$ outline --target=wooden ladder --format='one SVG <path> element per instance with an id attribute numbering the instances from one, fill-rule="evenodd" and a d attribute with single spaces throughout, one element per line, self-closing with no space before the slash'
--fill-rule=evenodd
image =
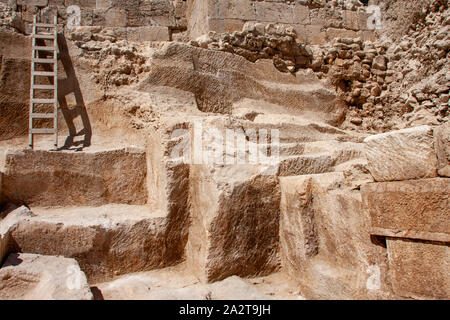
<path id="1" fill-rule="evenodd" d="M 58 49 L 57 36 L 57 18 L 55 15 L 53 24 L 38 23 L 36 15 L 33 20 L 32 37 L 32 60 L 31 75 L 30 98 L 29 121 L 29 146 L 33 150 L 33 135 L 38 134 L 53 134 L 55 148 L 58 144 L 58 116 L 57 75 L 58 71 L 57 62 Z M 53 119 L 53 128 L 34 128 L 34 119 Z M 53 113 L 35 113 L 36 105 L 53 105 Z M 45 90 L 52 93 L 53 98 L 36 98 L 38 90 Z M 49 77 L 51 84 L 36 84 L 36 77 Z M 41 64 L 49 70 L 49 66 L 53 65 L 52 71 L 37 71 L 37 65 Z M 53 58 L 42 57 L 41 52 L 49 52 L 53 53 Z M 49 46 L 45 45 L 45 40 L 53 40 L 53 46 Z M 37 42 L 44 43 L 43 46 L 37 45 Z M 43 29 L 47 30 L 47 32 L 39 32 Z"/>

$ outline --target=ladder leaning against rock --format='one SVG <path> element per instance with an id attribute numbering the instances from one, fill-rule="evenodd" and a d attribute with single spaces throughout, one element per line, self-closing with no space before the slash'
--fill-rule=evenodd
<path id="1" fill-rule="evenodd" d="M 57 148 L 58 140 L 58 122 L 57 75 L 58 72 L 57 67 L 58 44 L 57 43 L 57 18 L 55 15 L 53 24 L 41 23 L 37 21 L 37 16 L 35 16 L 33 21 L 32 36 L 32 58 L 31 75 L 30 98 L 29 123 L 29 144 L 31 149 L 33 149 L 33 134 L 54 134 L 54 144 Z M 34 119 L 53 119 L 53 128 L 34 128 Z M 36 112 L 37 105 L 44 106 L 53 105 L 53 112 Z M 45 98 L 39 97 L 38 90 L 44 90 L 52 93 L 52 98 Z M 37 77 L 48 77 L 50 80 L 50 84 L 44 84 L 40 81 L 36 81 Z M 47 46 L 44 40 L 53 40 L 53 45 Z M 45 71 L 37 70 L 39 65 L 42 65 Z M 52 58 L 48 58 L 48 51 L 54 54 Z M 39 31 L 43 29 L 48 31 L 46 32 Z M 53 64 L 52 70 L 49 70 Z M 41 53 L 47 52 L 45 55 Z"/>

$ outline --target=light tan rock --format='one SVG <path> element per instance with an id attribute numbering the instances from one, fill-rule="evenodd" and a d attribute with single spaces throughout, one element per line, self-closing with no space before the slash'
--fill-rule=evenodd
<path id="1" fill-rule="evenodd" d="M 165 235 L 166 225 L 165 214 L 160 212 L 151 212 L 148 207 L 142 206 L 114 205 L 108 205 L 100 207 L 69 207 L 52 209 L 48 208 L 33 208 L 33 216 L 22 220 L 10 229 L 11 238 L 20 252 L 33 253 L 45 255 L 57 255 L 76 259 L 90 281 L 104 281 L 121 274 L 152 269 L 165 266 L 165 261 L 173 259 L 172 253 L 166 249 L 166 240 Z"/>
<path id="2" fill-rule="evenodd" d="M 74 153 L 70 152 L 53 152 L 34 150 L 12 150 L 7 153 L 2 185 L 3 195 L 12 202 L 26 203 L 31 206 L 98 205 L 109 203 L 116 203 L 140 205 L 147 202 L 146 177 L 146 158 L 145 151 L 140 149 L 124 148 L 124 149 L 93 152 Z"/>
<path id="3" fill-rule="evenodd" d="M 147 182 L 149 198 L 148 204 L 151 210 L 165 213 L 166 217 L 164 245 L 166 247 L 165 258 L 170 263 L 177 263 L 184 254 L 188 234 L 190 213 L 189 208 L 189 194 L 190 172 L 189 165 L 184 163 L 180 158 L 172 158 L 173 150 L 178 146 L 184 148 L 183 141 L 184 135 L 180 136 L 172 137 L 172 133 L 177 129 L 186 130 L 185 134 L 189 128 L 189 123 L 181 122 L 173 125 L 167 124 L 165 128 L 160 130 L 151 130 L 147 139 L 147 166 L 149 170 L 147 177 Z"/>
<path id="4" fill-rule="evenodd" d="M 386 280 L 387 274 L 387 263 L 385 257 L 385 249 L 372 243 L 369 234 L 370 225 L 369 218 L 362 209 L 361 198 L 358 191 L 352 191 L 345 188 L 345 179 L 343 173 L 329 173 L 323 174 L 292 177 L 281 177 L 280 182 L 282 195 L 281 202 L 280 235 L 282 270 L 286 271 L 294 281 L 298 283 L 300 294 L 309 299 L 385 299 L 391 297 L 391 290 Z"/>
<path id="5" fill-rule="evenodd" d="M 389 271 L 394 292 L 399 295 L 405 297 L 419 299 L 437 299 L 448 300 L 450 297 L 450 280 L 447 273 L 450 269 L 450 250 L 449 243 L 407 240 L 409 239 L 387 238 L 387 244 L 389 267 Z"/>
<path id="6" fill-rule="evenodd" d="M 280 197 L 278 179 L 274 176 L 260 175 L 256 167 L 249 165 L 240 165 L 220 167 L 215 166 L 193 165 L 191 169 L 191 210 L 192 218 L 187 247 L 187 260 L 188 266 L 201 281 L 210 282 L 224 279 L 232 275 L 245 276 L 251 276 L 267 274 L 276 270 L 279 266 L 278 245 L 279 209 Z"/>
<path id="7" fill-rule="evenodd" d="M 450 200 L 450 179 L 445 178 L 429 179 L 393 182 L 371 183 L 364 186 L 361 189 L 364 205 L 371 217 L 372 233 L 377 235 L 440 241 L 450 241 L 449 198 Z"/>
<path id="8" fill-rule="evenodd" d="M 437 160 L 434 148 L 432 127 L 427 126 L 422 126 L 371 136 L 364 140 L 369 169 L 375 180 L 380 182 L 385 181 L 396 181 L 426 178 L 432 178 L 437 176 Z"/>
<path id="9" fill-rule="evenodd" d="M 434 133 L 435 141 L 434 139 L 435 147 L 438 159 L 438 175 L 446 177 L 450 177 L 450 123 L 447 123 L 435 129 Z"/>
<path id="10" fill-rule="evenodd" d="M 18 253 L 20 254 L 10 254 L 0 271 L 0 299 L 9 300 L 92 300 L 93 298 L 89 285 L 84 274 L 75 260 L 60 257 Z"/>
<path id="11" fill-rule="evenodd" d="M 22 220 L 31 217 L 32 213 L 29 209 L 23 206 L 19 208 L 13 205 L 8 205 L 4 207 L 2 212 L 0 212 L 0 266 L 4 258 L 6 258 L 9 253 L 15 249 L 13 244 L 11 242 L 10 230 L 18 223 Z"/>
<path id="12" fill-rule="evenodd" d="M 164 86 L 190 92 L 195 94 L 198 107 L 201 111 L 225 114 L 230 114 L 234 103 L 244 99 L 256 99 L 278 105 L 282 108 L 288 108 L 293 115 L 310 115 L 310 118 L 319 119 L 323 122 L 337 125 L 343 118 L 343 107 L 334 91 L 319 81 L 312 83 L 302 83 L 300 79 L 278 72 L 274 66 L 263 62 L 259 63 L 253 63 L 240 56 L 229 53 L 197 48 L 178 43 L 169 43 L 153 55 L 151 70 L 149 75 L 140 85 L 139 90 L 148 91 L 155 86 Z M 220 72 L 220 78 L 216 75 Z"/>
<path id="13" fill-rule="evenodd" d="M 336 159 L 329 155 L 325 155 L 313 155 L 293 156 L 281 161 L 278 173 L 280 177 L 281 176 L 291 176 L 323 173 L 330 172 L 334 171 L 334 166 Z"/>
<path id="14" fill-rule="evenodd" d="M 4 233 L 0 233 L 0 265 L 1 265 L 3 260 L 7 254 L 8 247 L 9 243 L 10 236 L 9 233 L 9 229 L 8 231 Z"/>

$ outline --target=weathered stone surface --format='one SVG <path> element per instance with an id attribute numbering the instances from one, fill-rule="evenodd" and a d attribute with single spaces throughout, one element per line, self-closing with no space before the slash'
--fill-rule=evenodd
<path id="1" fill-rule="evenodd" d="M 20 221 L 27 218 L 31 217 L 32 213 L 29 209 L 23 206 L 19 208 L 15 206 L 11 205 L 5 205 L 2 212 L 0 210 L 0 266 L 4 258 L 6 258 L 9 253 L 15 249 L 13 244 L 11 242 L 10 230 Z"/>
<path id="2" fill-rule="evenodd" d="M 318 8 L 307 2 L 265 1 L 258 1 L 226 0 L 220 1 L 197 0 L 193 1 L 189 1 L 187 6 L 186 15 L 188 22 L 188 30 L 192 40 L 211 31 L 220 33 L 240 31 L 246 22 L 251 21 L 265 23 L 278 23 L 291 26 L 297 30 L 310 30 L 305 39 L 308 43 L 318 44 L 322 44 L 327 41 L 326 34 L 320 30 L 333 29 L 339 32 L 352 32 L 356 34 L 356 30 L 367 30 L 367 24 L 360 21 L 362 17 L 359 17 L 357 12 L 353 11 L 345 10 L 343 15 L 338 15 L 335 8 L 328 9 L 323 7 L 326 3 L 320 3 Z M 334 25 L 338 28 L 329 28 Z M 298 32 L 300 36 L 304 32 Z"/>
<path id="3" fill-rule="evenodd" d="M 74 153 L 70 152 L 57 152 L 22 150 L 12 150 L 7 153 L 2 185 L 3 195 L 12 202 L 25 203 L 29 205 L 40 206 L 100 205 L 108 203 L 137 204 L 143 204 L 147 202 L 146 177 L 146 160 L 145 151 L 140 149 L 126 148 L 125 149 L 95 152 Z"/>
<path id="4" fill-rule="evenodd" d="M 370 213 L 373 234 L 396 237 L 441 241 L 450 241 L 450 218 L 449 220 L 450 179 L 446 178 L 437 178 L 433 179 L 428 179 L 394 182 L 372 183 L 363 186 L 361 190 L 365 208 Z"/>
<path id="5" fill-rule="evenodd" d="M 147 207 L 119 205 L 108 205 L 101 207 L 92 208 L 86 207 L 50 209 L 33 208 L 34 216 L 22 220 L 10 229 L 11 238 L 20 252 L 48 255 L 59 255 L 77 260 L 90 281 L 104 281 L 120 274 L 154 269 L 165 265 L 166 257 L 171 258 L 171 252 L 166 251 L 165 233 L 166 221 L 163 214 L 157 212 L 151 213 Z"/>
<path id="6" fill-rule="evenodd" d="M 434 148 L 432 127 L 426 126 L 422 126 L 413 128 L 390 132 L 382 134 L 371 136 L 365 139 L 366 156 L 368 161 L 369 169 L 376 181 L 397 181 L 413 179 L 432 178 L 437 176 L 437 160 Z"/>
<path id="7" fill-rule="evenodd" d="M 185 283 L 185 279 L 179 279 L 175 285 L 172 280 L 162 276 L 136 275 L 130 275 L 112 282 L 100 284 L 99 288 L 105 300 L 127 300 L 131 299 L 135 300 L 237 300 L 269 300 L 273 298 L 260 292 L 240 278 L 235 276 L 226 279 L 212 284 L 192 284 L 192 281 Z M 174 273 L 171 277 L 178 277 Z"/>
<path id="8" fill-rule="evenodd" d="M 170 41 L 169 29 L 167 27 L 155 26 L 147 26 L 145 27 L 127 28 L 127 37 L 128 41 L 142 42 L 155 41 Z"/>
<path id="9" fill-rule="evenodd" d="M 310 299 L 360 299 L 387 298 L 391 296 L 390 289 L 386 281 L 387 264 L 384 249 L 373 244 L 368 236 L 369 226 L 369 217 L 363 214 L 361 199 L 358 192 L 345 189 L 345 179 L 343 173 L 329 173 L 323 174 L 280 178 L 282 196 L 281 200 L 280 239 L 282 268 L 298 283 L 301 294 Z"/>
<path id="10" fill-rule="evenodd" d="M 447 123 L 435 129 L 434 133 L 435 141 L 434 139 L 435 147 L 438 159 L 438 175 L 446 177 L 450 177 L 450 123 Z"/>
<path id="11" fill-rule="evenodd" d="M 319 240 L 317 232 L 317 227 L 313 205 L 313 184 L 319 184 L 327 190 L 337 188 L 344 183 L 344 177 L 342 173 L 332 173 L 328 174 L 308 175 L 301 176 L 285 177 L 280 178 L 282 192 L 281 205 L 280 234 L 281 248 L 283 265 L 289 268 L 294 268 L 303 261 L 318 254 L 319 250 Z"/>
<path id="12" fill-rule="evenodd" d="M 85 275 L 81 270 L 77 262 L 73 259 L 51 256 L 46 256 L 31 254 L 17 253 L 19 254 L 11 254 L 5 262 L 0 270 L 0 299 L 9 300 L 92 300 L 93 296 Z"/>
<path id="13" fill-rule="evenodd" d="M 450 268 L 450 243 L 418 241 L 394 238 L 387 238 L 387 244 L 389 267 L 389 271 L 394 292 L 399 295 L 405 297 L 419 299 L 439 299 L 448 300 L 450 297 L 450 279 L 448 275 Z"/>
<path id="14" fill-rule="evenodd" d="M 203 281 L 210 282 L 224 279 L 232 275 L 245 276 L 252 276 L 271 273 L 279 267 L 278 245 L 279 213 L 280 194 L 278 182 L 276 177 L 259 175 L 254 166 L 245 165 L 239 166 L 211 167 L 194 164 L 191 168 L 191 210 L 192 218 L 187 247 L 187 262 L 192 271 Z"/>
<path id="15" fill-rule="evenodd" d="M 319 81 L 306 84 L 295 78 L 279 72 L 272 64 L 268 65 L 263 62 L 255 64 L 239 56 L 228 53 L 201 49 L 177 43 L 167 43 L 162 50 L 155 52 L 154 57 L 149 75 L 140 86 L 140 90 L 146 91 L 155 86 L 166 86 L 190 92 L 195 94 L 199 109 L 204 112 L 211 112 L 225 114 L 231 113 L 233 103 L 246 98 L 250 99 L 255 98 L 278 105 L 282 108 L 288 108 L 292 113 L 297 115 L 314 114 L 315 119 L 320 119 L 327 123 L 334 124 L 339 123 L 342 118 L 342 105 L 332 90 L 326 87 Z M 216 75 L 220 71 L 220 78 Z"/>

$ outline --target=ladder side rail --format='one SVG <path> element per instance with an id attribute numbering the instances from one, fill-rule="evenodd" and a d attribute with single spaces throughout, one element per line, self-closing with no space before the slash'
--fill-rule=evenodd
<path id="1" fill-rule="evenodd" d="M 57 32 L 58 34 L 57 25 L 57 15 L 55 15 L 54 19 L 54 23 L 55 27 L 54 30 L 54 49 L 55 47 L 54 56 L 54 70 L 55 74 L 54 79 L 54 97 L 55 101 L 54 106 L 54 129 L 55 131 L 54 138 L 55 139 L 54 144 L 56 149 L 58 145 L 58 75 L 58 51 Z"/>

